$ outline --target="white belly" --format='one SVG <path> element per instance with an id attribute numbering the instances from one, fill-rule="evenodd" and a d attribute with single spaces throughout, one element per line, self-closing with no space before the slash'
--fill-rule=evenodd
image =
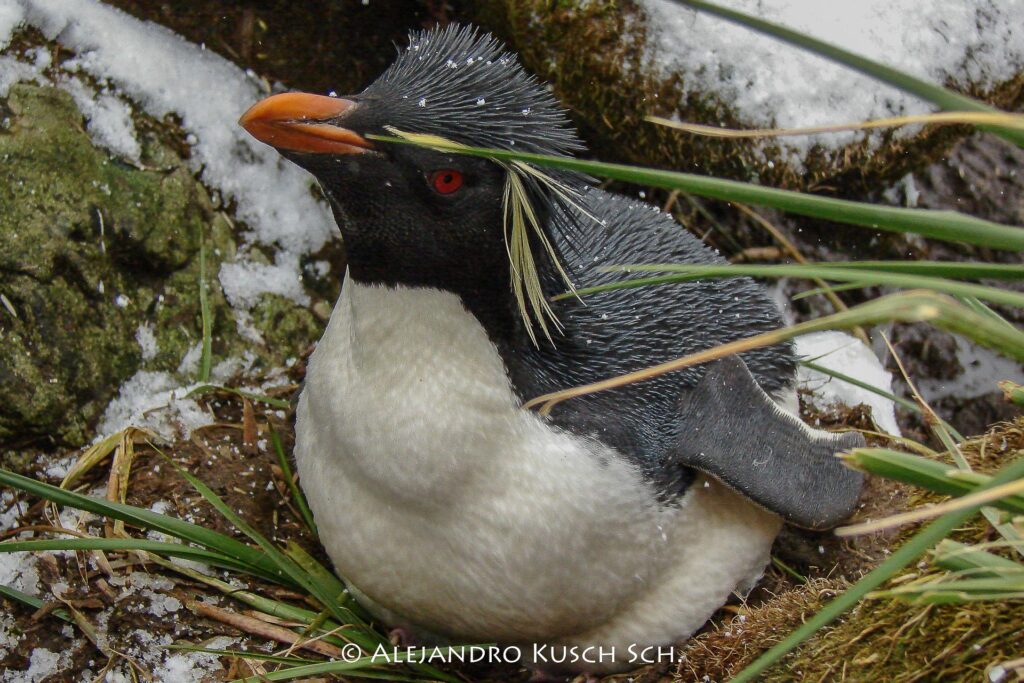
<path id="1" fill-rule="evenodd" d="M 737 585 L 760 573 L 779 522 L 718 485 L 695 486 L 676 508 L 656 505 L 654 491 L 629 462 L 601 444 L 554 429 L 534 413 L 519 409 L 500 357 L 481 326 L 454 295 L 436 290 L 366 286 L 347 280 L 327 330 L 311 359 L 297 414 L 295 451 L 301 478 L 325 546 L 339 572 L 361 592 L 406 623 L 458 639 L 507 642 L 572 642 L 576 636 L 610 642 L 668 642 L 696 630 Z"/>

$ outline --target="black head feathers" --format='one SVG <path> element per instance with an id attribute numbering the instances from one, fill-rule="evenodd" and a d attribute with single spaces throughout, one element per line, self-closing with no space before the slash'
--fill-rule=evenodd
<path id="1" fill-rule="evenodd" d="M 404 132 L 435 135 L 467 145 L 567 156 L 583 147 L 564 111 L 548 90 L 522 68 L 514 54 L 506 51 L 500 42 L 470 26 L 450 25 L 445 28 L 411 32 L 409 47 L 402 50 L 394 63 L 360 95 L 360 99 L 371 101 L 383 121 Z"/>

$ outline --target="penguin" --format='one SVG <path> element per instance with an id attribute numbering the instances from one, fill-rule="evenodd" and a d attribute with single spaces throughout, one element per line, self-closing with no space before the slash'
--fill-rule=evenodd
<path id="1" fill-rule="evenodd" d="M 537 229 L 525 233 L 531 262 L 511 258 L 509 192 L 517 169 L 488 159 L 401 143 L 401 135 L 441 138 L 454 144 L 570 156 L 585 150 L 567 115 L 552 95 L 499 41 L 469 25 L 416 31 L 391 67 L 359 94 L 343 97 L 284 92 L 256 103 L 240 119 L 247 131 L 314 176 L 332 208 L 348 256 L 344 283 L 326 330 L 310 358 L 296 412 L 294 453 L 301 483 L 335 570 L 374 618 L 422 643 L 497 643 L 523 647 L 525 664 L 544 671 L 606 673 L 637 667 L 636 648 L 673 644 L 689 637 L 735 593 L 750 590 L 763 573 L 773 540 L 785 522 L 815 530 L 832 527 L 853 511 L 863 481 L 833 456 L 863 443 L 861 436 L 812 430 L 797 418 L 794 350 L 788 342 L 561 403 L 547 416 L 522 407 L 532 397 L 617 375 L 782 326 L 779 309 L 762 286 L 747 278 L 692 282 L 556 299 L 568 286 L 593 287 L 623 277 L 604 267 L 640 263 L 723 263 L 724 259 L 651 204 L 598 189 L 581 175 L 520 173 Z M 573 656 L 597 647 L 602 661 Z"/>

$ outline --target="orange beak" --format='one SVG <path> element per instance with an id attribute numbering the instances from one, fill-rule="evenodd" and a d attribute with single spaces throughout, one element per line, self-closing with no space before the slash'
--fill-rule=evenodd
<path id="1" fill-rule="evenodd" d="M 371 143 L 353 131 L 325 122 L 343 114 L 356 105 L 352 100 L 301 93 L 283 93 L 266 98 L 252 106 L 239 120 L 240 125 L 258 140 L 279 149 L 313 153 L 352 154 L 362 153 L 373 148 Z"/>

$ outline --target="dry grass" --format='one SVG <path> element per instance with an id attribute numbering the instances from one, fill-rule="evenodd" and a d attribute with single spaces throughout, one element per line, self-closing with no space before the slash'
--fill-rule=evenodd
<path id="1" fill-rule="evenodd" d="M 1000 601 L 945 605 L 929 605 L 882 598 L 867 600 L 829 628 L 823 629 L 766 674 L 763 681 L 832 681 L 908 683 L 918 681 L 1024 680 L 1024 668 L 1019 661 L 1024 655 L 1024 602 Z M 740 608 L 735 614 L 722 613 L 709 629 L 685 644 L 676 672 L 676 680 L 726 681 L 780 640 L 882 558 L 887 547 L 895 547 L 917 530 L 913 526 L 889 533 L 885 542 L 874 543 L 871 536 L 851 539 L 836 559 L 837 578 L 813 578 L 803 585 L 779 572 L 772 577 L 773 593 Z M 986 473 L 995 470 L 1024 450 L 1024 416 L 1011 423 L 996 424 L 984 435 L 970 439 L 961 448 L 972 468 Z M 857 520 L 885 510 L 914 508 L 941 498 L 875 479 L 868 484 L 868 496 L 891 494 L 890 499 L 867 504 L 857 515 Z M 991 527 L 980 517 L 951 536 L 957 541 L 974 543 L 996 540 Z M 896 585 L 932 571 L 925 561 L 894 578 L 890 585 Z M 985 678 L 991 669 L 1002 666 L 1004 671 L 992 671 L 993 679 Z"/>

